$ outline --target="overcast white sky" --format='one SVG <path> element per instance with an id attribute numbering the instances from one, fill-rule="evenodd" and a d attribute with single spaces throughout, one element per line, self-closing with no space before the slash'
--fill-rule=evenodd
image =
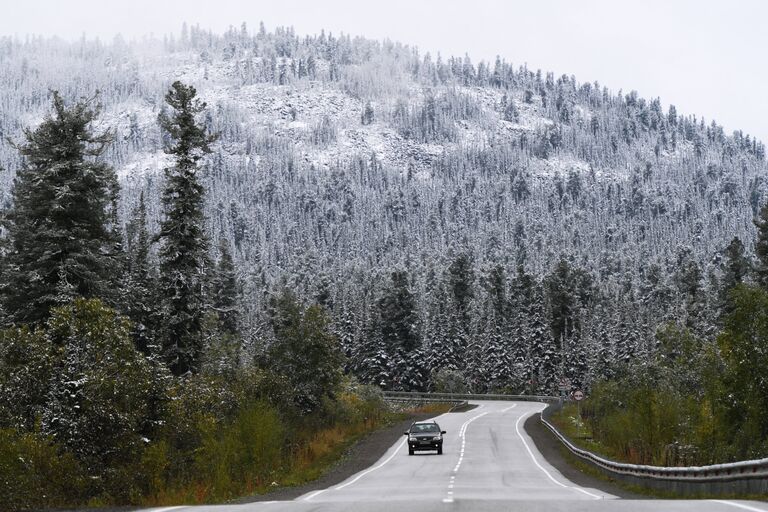
<path id="1" fill-rule="evenodd" d="M 178 32 L 183 21 L 219 32 L 245 21 L 253 31 L 263 20 L 269 30 L 279 25 L 292 25 L 300 35 L 319 32 L 321 28 L 379 39 L 386 38 L 417 46 L 422 50 L 447 55 L 469 53 L 473 60 L 492 59 L 498 54 L 516 64 L 527 63 L 530 68 L 575 75 L 580 82 L 597 80 L 612 89 L 636 90 L 644 97 L 660 96 L 665 104 L 674 103 L 680 111 L 714 118 L 728 130 L 741 129 L 768 142 L 768 29 L 768 1 L 762 0 L 425 0 L 277 0 L 0 0 L 0 35 L 43 34 L 75 38 L 83 35 L 110 40 L 117 32 L 129 37 Z"/>

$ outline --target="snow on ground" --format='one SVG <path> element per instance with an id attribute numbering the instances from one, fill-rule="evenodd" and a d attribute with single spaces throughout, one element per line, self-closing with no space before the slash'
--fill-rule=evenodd
<path id="1" fill-rule="evenodd" d="M 591 168 L 589 163 L 579 160 L 570 155 L 554 155 L 547 159 L 532 159 L 529 169 L 532 175 L 543 177 L 552 177 L 559 174 L 562 177 L 566 177 L 572 172 L 579 174 L 591 173 Z"/>
<path id="2" fill-rule="evenodd" d="M 161 173 L 164 169 L 173 165 L 173 157 L 161 150 L 153 152 L 140 152 L 135 154 L 132 161 L 116 170 L 118 177 L 121 181 L 140 178 L 147 175 Z"/>
<path id="3" fill-rule="evenodd" d="M 142 67 L 142 72 L 157 73 L 169 80 L 182 80 L 196 85 L 200 96 L 217 115 L 232 116 L 246 132 L 257 133 L 263 129 L 291 141 L 300 160 L 319 169 L 329 168 L 358 157 L 369 158 L 372 154 L 386 166 L 403 169 L 412 168 L 419 177 L 429 176 L 427 169 L 447 151 L 466 145 L 482 145 L 488 143 L 491 137 L 523 131 L 532 132 L 553 123 L 542 115 L 536 103 L 524 104 L 521 97 L 511 94 L 506 101 L 514 101 L 520 113 L 519 122 L 513 123 L 502 120 L 500 108 L 504 91 L 485 87 L 457 87 L 457 93 L 470 96 L 484 111 L 480 118 L 456 123 L 458 140 L 454 142 L 424 144 L 403 138 L 388 122 L 388 115 L 398 98 L 394 97 L 374 99 L 376 121 L 366 127 L 359 121 L 365 102 L 337 88 L 312 82 L 303 82 L 283 86 L 266 83 L 241 86 L 237 74 L 243 61 L 235 59 L 208 64 L 203 55 L 193 52 L 177 52 L 169 55 L 149 57 Z M 103 125 L 114 127 L 118 134 L 127 135 L 138 127 L 141 131 L 157 129 L 157 100 L 132 101 L 108 109 L 103 116 Z M 160 170 L 168 162 L 164 155 L 142 153 L 118 171 L 121 178 Z M 543 175 L 562 174 L 572 168 L 582 173 L 586 165 L 582 161 L 552 161 L 539 166 L 538 173 Z M 312 144 L 312 135 L 325 118 L 336 128 L 336 139 L 325 145 Z M 409 83 L 407 94 L 409 103 L 421 101 L 426 93 L 424 88 Z M 234 157 L 243 147 L 223 147 L 227 157 Z"/>

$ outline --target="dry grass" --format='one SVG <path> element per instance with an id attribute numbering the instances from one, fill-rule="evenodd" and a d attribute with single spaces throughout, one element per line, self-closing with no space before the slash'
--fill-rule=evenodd
<path id="1" fill-rule="evenodd" d="M 454 404 L 448 403 L 426 403 L 411 409 L 408 409 L 406 412 L 414 414 L 432 414 L 436 415 L 443 414 L 449 412 L 452 408 Z"/>

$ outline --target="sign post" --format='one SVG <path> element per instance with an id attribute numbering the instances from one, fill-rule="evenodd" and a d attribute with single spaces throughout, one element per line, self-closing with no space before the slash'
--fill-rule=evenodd
<path id="1" fill-rule="evenodd" d="M 573 398 L 577 403 L 578 418 L 580 422 L 581 420 L 580 403 L 584 398 L 584 394 L 582 390 L 575 390 L 573 394 Z"/>

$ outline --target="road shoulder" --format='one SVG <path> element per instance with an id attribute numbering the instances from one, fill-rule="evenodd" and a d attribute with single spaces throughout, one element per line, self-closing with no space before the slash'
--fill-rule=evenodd
<path id="1" fill-rule="evenodd" d="M 533 441 L 537 449 L 548 463 L 554 467 L 568 480 L 581 487 L 597 489 L 606 493 L 625 499 L 653 499 L 649 496 L 636 494 L 608 481 L 588 475 L 569 463 L 564 454 L 565 449 L 557 438 L 541 423 L 539 414 L 534 414 L 525 421 L 524 428 Z"/>

